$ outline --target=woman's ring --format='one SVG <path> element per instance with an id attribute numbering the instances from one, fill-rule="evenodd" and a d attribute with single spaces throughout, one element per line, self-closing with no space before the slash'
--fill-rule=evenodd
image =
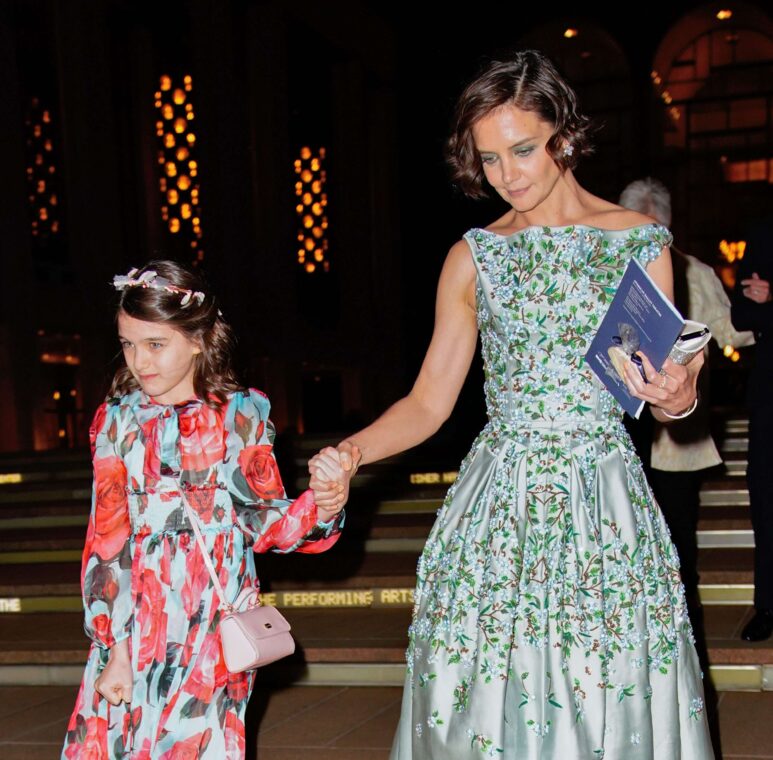
<path id="1" fill-rule="evenodd" d="M 660 389 L 664 389 L 665 387 L 668 376 L 665 372 L 661 372 L 662 376 L 662 381 L 660 385 Z"/>

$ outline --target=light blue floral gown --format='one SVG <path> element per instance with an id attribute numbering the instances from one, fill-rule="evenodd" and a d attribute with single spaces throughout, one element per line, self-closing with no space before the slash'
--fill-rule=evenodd
<path id="1" fill-rule="evenodd" d="M 613 231 L 584 226 L 527 228 L 507 237 L 477 228 L 466 234 L 477 271 L 477 311 L 485 370 L 485 389 L 489 421 L 472 446 L 442 506 L 420 560 L 407 660 L 408 668 L 400 724 L 392 752 L 393 760 L 464 760 L 491 757 L 510 759 L 701 760 L 713 758 L 704 707 L 702 682 L 673 545 L 624 426 L 620 406 L 598 382 L 583 357 L 631 257 L 647 265 L 673 240 L 667 228 L 654 223 Z"/>

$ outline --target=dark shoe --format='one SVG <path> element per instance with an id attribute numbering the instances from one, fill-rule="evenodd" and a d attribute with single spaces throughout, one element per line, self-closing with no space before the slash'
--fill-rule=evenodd
<path id="1" fill-rule="evenodd" d="M 760 641 L 770 638 L 773 633 L 773 609 L 756 610 L 753 618 L 744 628 L 741 634 L 742 639 L 748 641 Z"/>

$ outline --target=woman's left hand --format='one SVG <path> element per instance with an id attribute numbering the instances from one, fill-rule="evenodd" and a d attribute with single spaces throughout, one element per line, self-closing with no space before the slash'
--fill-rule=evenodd
<path id="1" fill-rule="evenodd" d="M 629 361 L 625 371 L 625 380 L 631 395 L 647 402 L 653 407 L 664 411 L 672 415 L 677 415 L 689 408 L 697 398 L 697 378 L 705 360 L 703 352 L 699 352 L 686 366 L 679 365 L 667 358 L 659 374 L 644 353 L 638 352 L 648 383 L 644 382 L 637 368 Z"/>
<path id="2" fill-rule="evenodd" d="M 349 461 L 342 461 L 342 454 L 336 449 L 330 446 L 323 449 L 309 461 L 309 470 L 311 477 L 309 485 L 313 492 L 320 516 L 325 519 L 329 520 L 342 510 L 348 500 L 350 480 L 355 474 L 361 458 L 361 454 L 357 446 L 352 446 Z"/>

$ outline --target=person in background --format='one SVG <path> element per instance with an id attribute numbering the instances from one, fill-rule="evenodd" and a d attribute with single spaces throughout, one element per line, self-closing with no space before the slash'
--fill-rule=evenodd
<path id="1" fill-rule="evenodd" d="M 706 643 L 702 608 L 699 597 L 697 530 L 700 504 L 700 488 L 707 471 L 723 461 L 710 434 L 709 413 L 708 372 L 704 371 L 698 378 L 699 402 L 694 414 L 668 427 L 653 419 L 649 442 L 647 477 L 667 523 L 680 560 L 680 570 L 696 641 L 696 648 L 703 671 L 708 675 L 710 665 Z M 685 318 L 707 324 L 720 347 L 730 344 L 737 347 L 754 343 L 753 333 L 736 331 L 730 317 L 730 300 L 712 267 L 671 245 L 675 304 Z M 669 228 L 672 220 L 670 194 L 664 183 L 649 177 L 629 183 L 620 196 L 620 205 L 649 215 Z M 710 730 L 716 756 L 721 758 L 721 744 L 716 691 L 709 677 L 704 682 Z M 641 437 L 636 444 L 645 445 Z"/>
<path id="2" fill-rule="evenodd" d="M 740 264 L 735 288 L 732 297 L 732 320 L 738 327 L 753 330 L 757 341 L 755 363 L 750 376 L 747 397 L 749 412 L 749 462 L 747 476 L 749 490 L 751 518 L 755 537 L 754 594 L 755 615 L 742 631 L 741 638 L 748 641 L 757 641 L 769 638 L 773 632 L 773 470 L 771 459 L 769 438 L 773 423 L 773 398 L 771 394 L 773 367 L 773 303 L 770 286 L 773 275 L 773 215 L 751 225 L 746 238 L 746 253 Z"/>
<path id="3" fill-rule="evenodd" d="M 708 374 L 705 370 L 699 377 L 699 403 L 695 412 L 683 421 L 669 426 L 654 422 L 648 477 L 657 501 L 664 514 L 680 559 L 681 572 L 693 626 L 701 630 L 699 610 L 696 532 L 699 512 L 699 494 L 702 481 L 708 469 L 721 464 L 722 460 L 710 433 L 709 418 Z M 707 324 L 721 349 L 728 344 L 739 347 L 754 343 L 753 333 L 736 331 L 731 320 L 730 300 L 713 268 L 671 245 L 675 304 L 685 318 Z M 668 228 L 672 222 L 670 191 L 659 180 L 648 177 L 630 183 L 621 194 L 620 205 L 651 216 Z"/>

